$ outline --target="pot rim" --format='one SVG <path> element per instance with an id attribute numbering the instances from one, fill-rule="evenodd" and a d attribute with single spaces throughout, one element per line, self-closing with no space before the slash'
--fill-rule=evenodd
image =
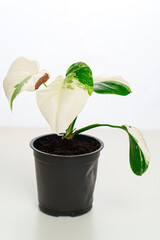
<path id="1" fill-rule="evenodd" d="M 63 158 L 61 157 L 70 158 L 76 158 L 76 157 L 78 158 L 84 156 L 88 156 L 101 151 L 104 147 L 104 144 L 102 140 L 96 137 L 90 136 L 92 135 L 82 134 L 77 134 L 79 135 L 88 137 L 92 138 L 96 140 L 100 143 L 100 147 L 96 150 L 92 152 L 82 154 L 72 155 L 62 155 L 47 153 L 39 150 L 34 146 L 34 142 L 38 139 L 43 137 L 52 135 L 56 135 L 58 134 L 50 133 L 52 134 L 47 134 L 41 135 L 32 139 L 30 142 L 30 144 L 29 144 L 32 149 L 38 153 L 48 156 L 53 156 Z"/>

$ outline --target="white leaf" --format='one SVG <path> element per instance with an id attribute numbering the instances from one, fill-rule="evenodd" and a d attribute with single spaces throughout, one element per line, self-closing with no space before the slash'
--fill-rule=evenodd
<path id="1" fill-rule="evenodd" d="M 41 112 L 46 119 L 53 130 L 56 134 L 64 133 L 71 123 L 77 116 L 80 113 L 84 106 L 89 96 L 88 91 L 84 88 L 82 83 L 81 83 L 76 79 L 72 78 L 70 82 L 67 82 L 67 78 L 65 78 L 62 76 L 58 76 L 48 87 L 42 90 L 37 91 L 36 95 L 39 108 Z"/>
<path id="2" fill-rule="evenodd" d="M 148 149 L 147 145 L 143 136 L 140 131 L 136 128 L 132 126 L 124 125 L 127 129 L 128 133 L 135 139 L 138 144 L 144 155 L 146 160 L 149 162 L 150 158 L 150 153 Z"/>
<path id="3" fill-rule="evenodd" d="M 19 90 L 18 94 L 23 91 L 33 91 L 35 90 L 35 86 L 36 84 L 39 80 L 41 78 L 46 74 L 48 74 L 49 73 L 45 70 L 39 72 L 39 64 L 38 62 L 29 60 L 23 57 L 19 57 L 21 58 L 17 58 L 11 65 L 7 74 L 7 75 L 4 80 L 3 84 L 5 92 L 6 95 L 9 101 L 11 101 L 11 98 L 15 90 L 15 86 L 18 84 L 19 84 L 25 79 L 29 77 L 30 77 L 28 81 L 22 86 L 20 92 Z"/>

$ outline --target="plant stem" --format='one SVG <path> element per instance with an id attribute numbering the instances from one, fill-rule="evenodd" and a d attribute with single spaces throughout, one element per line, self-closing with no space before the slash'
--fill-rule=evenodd
<path id="1" fill-rule="evenodd" d="M 46 87 L 48 86 L 44 83 L 42 84 Z"/>
<path id="2" fill-rule="evenodd" d="M 98 127 L 105 126 L 109 127 L 122 129 L 122 126 L 119 126 L 107 124 L 93 124 L 88 126 L 87 126 L 76 131 L 69 136 L 69 139 L 71 139 L 75 137 L 75 135 L 79 134 L 80 133 L 88 130 L 94 128 Z"/>
<path id="3" fill-rule="evenodd" d="M 73 122 L 72 122 L 70 126 L 71 126 L 70 129 L 71 133 L 72 132 L 76 121 L 77 117 L 76 117 Z"/>
<path id="4" fill-rule="evenodd" d="M 74 119 L 74 120 L 69 126 L 66 131 L 66 134 L 62 137 L 65 138 L 70 139 L 70 137 L 73 133 L 72 134 L 73 130 L 77 117 Z"/>

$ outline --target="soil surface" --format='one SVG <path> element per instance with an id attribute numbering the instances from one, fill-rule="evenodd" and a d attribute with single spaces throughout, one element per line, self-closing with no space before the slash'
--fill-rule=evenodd
<path id="1" fill-rule="evenodd" d="M 48 135 L 37 140 L 34 145 L 40 151 L 52 154 L 63 155 L 75 155 L 87 153 L 92 152 L 96 150 L 100 147 L 100 143 L 96 140 L 90 137 L 79 135 L 75 136 L 73 140 L 62 139 L 62 137 L 55 135 Z"/>

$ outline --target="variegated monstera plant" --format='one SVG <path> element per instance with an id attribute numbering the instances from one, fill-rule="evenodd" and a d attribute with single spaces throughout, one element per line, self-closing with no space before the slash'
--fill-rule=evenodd
<path id="1" fill-rule="evenodd" d="M 4 81 L 4 89 L 7 97 L 10 103 L 10 106 L 12 110 L 13 99 L 23 91 L 36 91 L 36 94 L 38 106 L 41 112 L 53 130 L 58 135 L 62 135 L 62 138 L 73 139 L 75 135 L 85 131 L 96 127 L 105 126 L 122 129 L 122 130 L 126 131 L 129 137 L 130 147 L 130 163 L 132 171 L 137 175 L 142 175 L 147 170 L 150 156 L 147 146 L 143 137 L 139 130 L 134 127 L 126 125 L 118 126 L 107 124 L 93 124 L 77 130 L 74 129 L 74 125 L 77 117 L 93 92 L 100 94 L 115 94 L 125 96 L 132 92 L 128 83 L 120 77 L 111 76 L 111 77 L 103 75 L 93 79 L 92 72 L 88 65 L 82 62 L 75 63 L 68 68 L 65 77 L 59 76 L 50 84 L 48 86 L 44 83 L 49 79 L 49 73 L 45 70 L 39 71 L 39 64 L 35 61 L 31 61 L 25 58 L 21 57 L 13 62 Z M 37 90 L 41 84 L 45 85 L 44 90 Z"/>

